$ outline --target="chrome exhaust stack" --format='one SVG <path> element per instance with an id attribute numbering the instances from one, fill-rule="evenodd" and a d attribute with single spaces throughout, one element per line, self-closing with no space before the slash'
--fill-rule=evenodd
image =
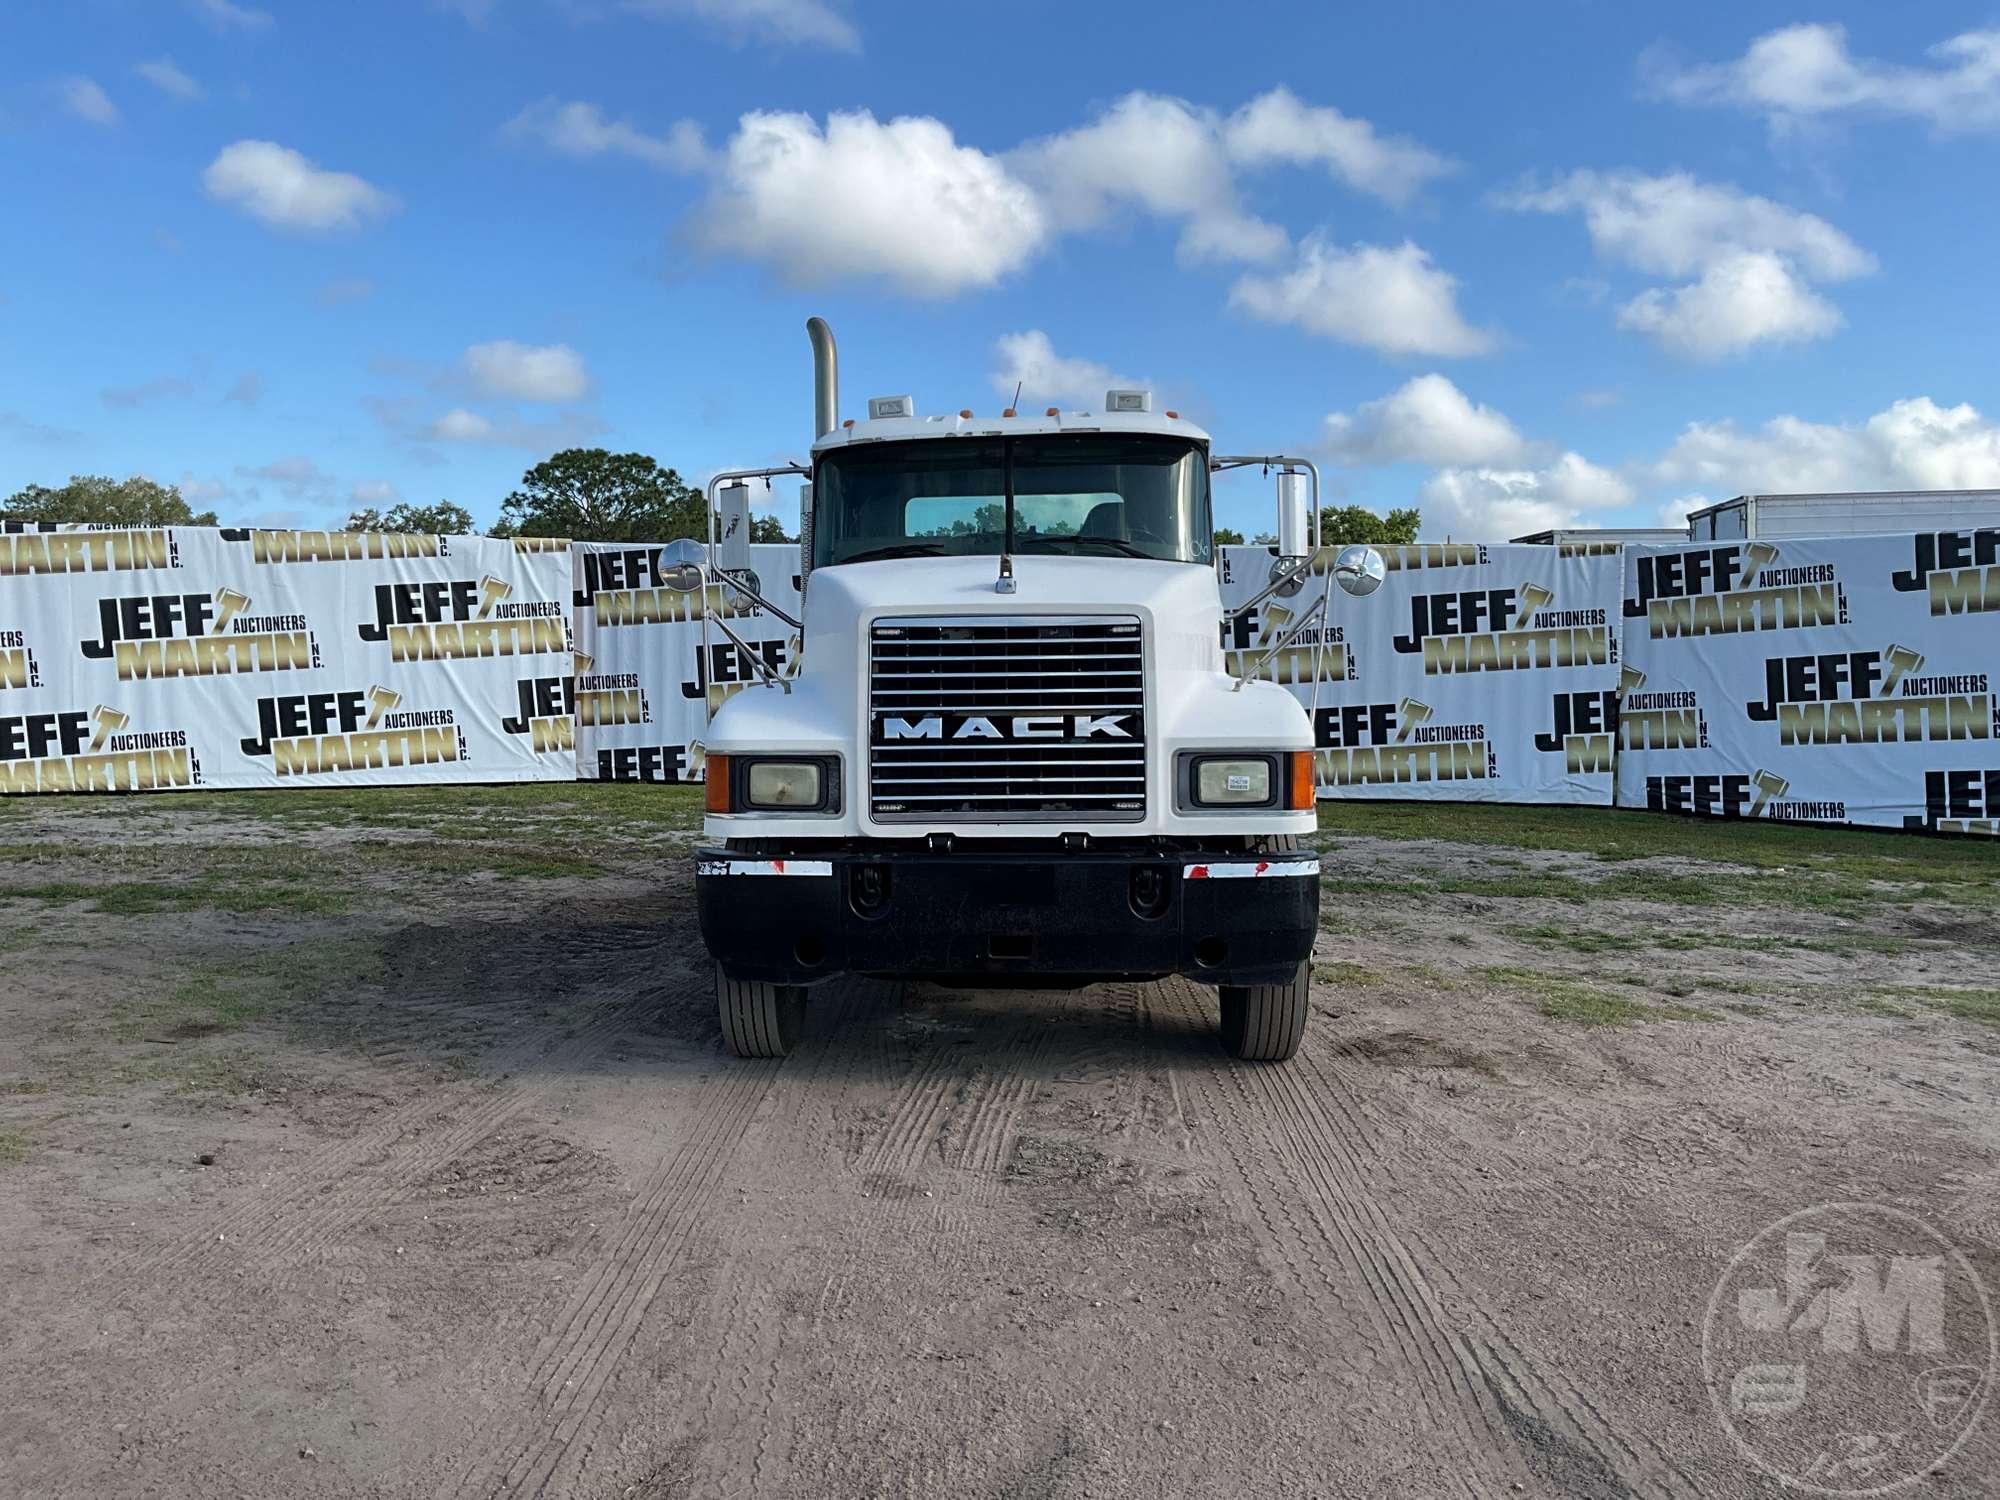
<path id="1" fill-rule="evenodd" d="M 814 363 L 814 377 L 815 441 L 838 427 L 838 387 L 836 346 L 830 327 L 824 319 L 816 316 L 808 319 L 807 331 L 813 347 Z"/>

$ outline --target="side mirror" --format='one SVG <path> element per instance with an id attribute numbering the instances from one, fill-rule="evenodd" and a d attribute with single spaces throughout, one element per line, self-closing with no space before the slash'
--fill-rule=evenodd
<path id="1" fill-rule="evenodd" d="M 1313 539 L 1309 533 L 1310 519 L 1307 476 L 1301 472 L 1282 471 L 1277 474 L 1278 551 L 1280 559 L 1291 560 L 1305 557 L 1311 552 Z"/>
<path id="2" fill-rule="evenodd" d="M 1364 597 L 1376 591 L 1385 580 L 1387 568 L 1383 555 L 1370 545 L 1352 545 L 1341 550 L 1334 562 L 1334 576 L 1344 591 L 1356 597 Z"/>
<path id="3" fill-rule="evenodd" d="M 684 593 L 698 592 L 703 586 L 707 547 L 690 539 L 683 538 L 667 544 L 660 549 L 658 572 L 663 586 Z"/>

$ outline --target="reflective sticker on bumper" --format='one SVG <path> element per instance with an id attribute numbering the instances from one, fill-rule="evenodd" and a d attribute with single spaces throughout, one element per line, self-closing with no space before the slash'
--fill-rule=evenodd
<path id="1" fill-rule="evenodd" d="M 762 876 L 832 876 L 833 868 L 831 861 L 794 859 L 746 860 L 700 860 L 697 866 L 697 876 L 757 875 Z"/>
<path id="2" fill-rule="evenodd" d="M 1320 859 L 1314 858 L 1273 861 L 1191 864 L 1184 867 L 1184 879 L 1303 877 L 1320 875 Z"/>

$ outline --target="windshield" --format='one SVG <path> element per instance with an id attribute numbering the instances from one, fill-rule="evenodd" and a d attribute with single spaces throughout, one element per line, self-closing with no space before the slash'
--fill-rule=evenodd
<path id="1" fill-rule="evenodd" d="M 886 557 L 1013 553 L 1136 557 L 1205 564 L 1212 558 L 1209 480 L 1205 451 L 1186 439 L 1165 436 L 1093 434 L 872 443 L 822 454 L 814 485 L 813 560 L 816 567 Z"/>

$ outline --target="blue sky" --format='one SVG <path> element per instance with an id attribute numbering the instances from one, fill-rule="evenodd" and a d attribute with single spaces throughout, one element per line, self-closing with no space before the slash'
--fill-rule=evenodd
<path id="1" fill-rule="evenodd" d="M 1957 7 L 1318 6 L 1014 4 L 962 22 L 963 8 L 821 0 L 426 0 L 71 0 L 7 8 L 0 44 L 0 493 L 79 472 L 152 475 L 234 521 L 336 523 L 352 504 L 454 498 L 486 523 L 526 466 L 577 442 L 650 452 L 690 476 L 802 454 L 811 436 L 806 315 L 827 315 L 840 338 L 847 412 L 872 393 L 914 393 L 922 410 L 998 408 L 1020 378 L 1024 405 L 1096 405 L 1108 379 L 1144 380 L 1229 450 L 1315 453 L 1335 495 L 1379 508 L 1421 504 L 1429 537 L 1501 538 L 1544 525 L 1639 525 L 1739 491 L 2000 485 L 1992 342 L 2000 36 L 1991 12 Z M 1221 519 L 1250 531 L 1268 525 L 1266 487 L 1241 479 L 1222 490 Z"/>

